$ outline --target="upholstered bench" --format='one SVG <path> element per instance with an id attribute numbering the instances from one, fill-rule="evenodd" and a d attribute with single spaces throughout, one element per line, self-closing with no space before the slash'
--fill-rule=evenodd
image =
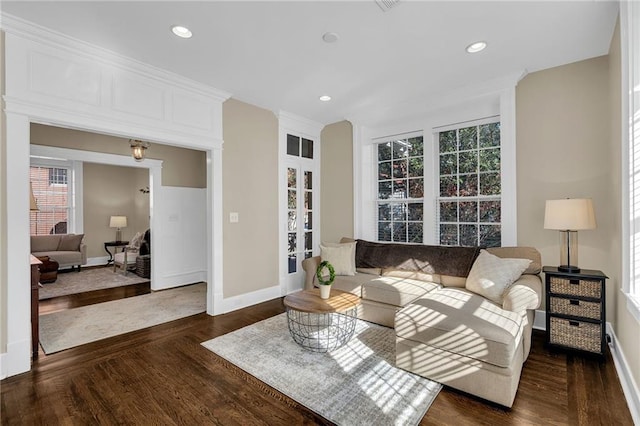
<path id="1" fill-rule="evenodd" d="M 521 314 L 503 309 L 485 298 L 461 288 L 443 288 L 427 294 L 398 311 L 395 318 L 396 346 L 396 362 L 397 366 L 441 383 L 503 405 L 510 408 L 515 397 L 525 356 L 523 345 L 524 318 Z"/>

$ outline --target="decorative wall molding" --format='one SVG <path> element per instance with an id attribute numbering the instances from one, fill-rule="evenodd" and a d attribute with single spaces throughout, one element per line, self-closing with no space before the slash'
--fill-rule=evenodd
<path id="1" fill-rule="evenodd" d="M 222 104 L 230 95 L 174 74 L 119 55 L 6 14 L 2 14 L 1 29 L 5 31 L 5 102 L 7 147 L 6 153 L 7 175 L 12 176 L 12 185 L 7 185 L 7 239 L 12 242 L 12 250 L 6 254 L 8 286 L 7 297 L 0 308 L 7 311 L 7 352 L 2 358 L 0 369 L 10 376 L 30 370 L 30 299 L 28 286 L 19 284 L 29 281 L 29 266 L 26 262 L 29 251 L 29 230 L 28 207 L 30 123 L 39 123 L 202 150 L 207 153 L 207 187 L 202 215 L 206 224 L 199 232 L 205 240 L 202 266 L 185 268 L 201 277 L 202 268 L 206 268 L 208 314 L 214 314 L 213 288 L 222 288 L 222 254 L 213 251 L 222 249 L 222 133 Z M 164 231 L 157 220 L 163 216 L 162 208 L 154 207 L 151 212 L 151 224 L 156 236 L 152 241 L 152 252 L 161 253 L 158 242 Z M 152 282 L 173 272 L 164 268 L 158 277 L 154 276 L 156 268 L 152 264 Z M 150 182 L 152 194 L 161 188 L 161 183 L 153 178 Z"/>
<path id="2" fill-rule="evenodd" d="M 214 299 L 220 302 L 220 313 L 225 313 L 240 309 L 277 298 L 281 298 L 281 288 L 279 284 L 274 286 L 258 290 L 253 292 L 227 298 L 217 297 Z M 215 295 L 219 297 L 223 295 Z"/>
<path id="3" fill-rule="evenodd" d="M 52 117 L 59 123 L 70 125 L 83 118 L 86 126 L 106 133 L 126 131 L 130 137 L 143 138 L 190 147 L 215 148 L 222 145 L 222 129 L 221 116 L 222 102 L 230 97 L 228 93 L 214 89 L 172 73 L 151 66 L 30 23 L 3 13 L 3 28 L 6 33 L 5 59 L 7 64 L 7 83 L 5 98 L 7 111 L 30 115 L 33 121 L 45 122 Z"/>

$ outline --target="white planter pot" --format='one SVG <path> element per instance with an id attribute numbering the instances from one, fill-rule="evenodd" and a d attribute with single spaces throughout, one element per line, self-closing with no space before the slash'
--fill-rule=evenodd
<path id="1" fill-rule="evenodd" d="M 328 299 L 330 296 L 331 285 L 319 285 L 321 299 Z"/>

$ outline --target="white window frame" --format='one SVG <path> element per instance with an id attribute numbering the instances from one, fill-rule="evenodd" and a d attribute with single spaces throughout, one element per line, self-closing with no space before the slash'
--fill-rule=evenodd
<path id="1" fill-rule="evenodd" d="M 375 240 L 377 236 L 377 156 L 376 143 L 392 135 L 401 135 L 422 132 L 425 154 L 424 168 L 425 172 L 424 244 L 438 244 L 439 239 L 435 232 L 436 217 L 435 212 L 436 189 L 435 162 L 433 154 L 434 150 L 434 130 L 453 123 L 468 122 L 488 117 L 499 116 L 501 131 L 501 178 L 502 200 L 501 208 L 502 246 L 517 246 L 517 203 L 516 190 L 517 186 L 516 163 L 515 83 L 524 75 L 520 75 L 516 78 L 510 78 L 500 82 L 499 87 L 476 99 L 464 98 L 442 110 L 436 110 L 427 117 L 398 124 L 390 127 L 375 128 L 353 123 L 354 155 L 354 187 L 355 237 L 368 240 Z"/>
<path id="2" fill-rule="evenodd" d="M 633 2 L 621 2 L 620 20 L 621 40 L 621 54 L 622 64 L 621 68 L 622 104 L 622 150 L 622 223 L 622 291 L 627 299 L 627 309 L 640 323 L 640 224 L 637 218 L 640 214 L 640 179 L 636 178 L 634 183 L 634 175 L 640 173 L 640 55 L 636 53 L 640 48 L 640 4 Z"/>
<path id="3" fill-rule="evenodd" d="M 83 226 L 83 162 L 75 160 L 66 160 L 53 158 L 43 155 L 40 148 L 32 145 L 31 150 L 30 165 L 37 167 L 47 167 L 64 168 L 68 170 L 67 180 L 68 194 L 68 214 L 67 233 L 73 233 L 80 234 L 84 233 Z"/>
<path id="4" fill-rule="evenodd" d="M 379 225 L 379 206 L 382 202 L 391 204 L 396 203 L 409 204 L 418 203 L 422 203 L 423 207 L 423 230 L 422 241 L 425 242 L 425 235 L 426 221 L 424 220 L 425 204 L 425 194 L 420 198 L 412 198 L 408 196 L 405 198 L 393 198 L 383 199 L 379 198 L 379 192 L 378 188 L 379 184 L 378 175 L 379 171 L 378 146 L 382 144 L 396 141 L 400 139 L 408 139 L 418 137 L 423 137 L 423 188 L 426 188 L 428 180 L 424 175 L 426 152 L 427 147 L 424 143 L 424 135 L 422 131 L 414 131 L 380 138 L 376 138 L 373 142 L 373 153 L 375 157 L 373 161 L 375 169 L 375 187 L 376 191 L 375 196 L 375 228 L 373 232 L 376 241 L 381 241 L 378 239 Z M 403 222 L 407 223 L 410 221 L 406 220 Z M 393 236 L 393 228 L 391 231 Z"/>
<path id="5" fill-rule="evenodd" d="M 433 207 L 435 214 L 433 222 L 434 230 L 435 243 L 440 245 L 440 236 L 439 201 L 446 200 L 462 202 L 469 201 L 493 201 L 498 200 L 501 204 L 501 219 L 499 223 L 501 228 L 501 245 L 505 246 L 503 234 L 504 234 L 503 214 L 507 214 L 503 206 L 504 202 L 503 188 L 504 180 L 502 165 L 504 161 L 502 145 L 502 128 L 501 130 L 500 153 L 501 193 L 497 195 L 484 196 L 479 194 L 473 197 L 440 197 L 440 172 L 439 167 L 440 161 L 439 138 L 439 133 L 469 127 L 479 126 L 492 123 L 501 122 L 500 117 L 498 115 L 489 117 L 442 126 L 433 129 L 433 144 L 432 148 L 433 162 Z M 458 226 L 461 223 L 457 222 Z M 481 150 L 477 148 L 476 151 Z"/>

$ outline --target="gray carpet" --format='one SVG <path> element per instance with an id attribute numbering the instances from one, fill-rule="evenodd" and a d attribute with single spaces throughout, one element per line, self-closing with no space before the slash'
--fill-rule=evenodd
<path id="1" fill-rule="evenodd" d="M 137 284 L 150 281 L 149 279 L 140 277 L 132 272 L 128 272 L 126 276 L 122 273 L 120 269 L 115 274 L 112 267 L 106 267 L 104 268 L 91 268 L 82 270 L 78 272 L 73 271 L 58 273 L 58 277 L 55 282 L 42 285 L 39 290 L 39 299 L 42 300 L 66 295 L 86 292 L 96 290 L 123 286 Z"/>
<path id="2" fill-rule="evenodd" d="M 314 353 L 303 349 L 292 340 L 287 325 L 286 314 L 282 314 L 203 343 L 202 345 L 274 388 L 329 420 L 340 425 L 415 425 L 419 423 L 442 387 L 440 384 L 402 370 L 395 367 L 395 336 L 392 329 L 358 320 L 356 334 L 346 346 L 326 354 Z"/>
<path id="3" fill-rule="evenodd" d="M 200 313 L 206 311 L 206 283 L 196 284 L 113 301 L 76 308 L 40 316 L 40 343 L 45 353 L 49 354 L 91 342 L 160 324 Z"/>

